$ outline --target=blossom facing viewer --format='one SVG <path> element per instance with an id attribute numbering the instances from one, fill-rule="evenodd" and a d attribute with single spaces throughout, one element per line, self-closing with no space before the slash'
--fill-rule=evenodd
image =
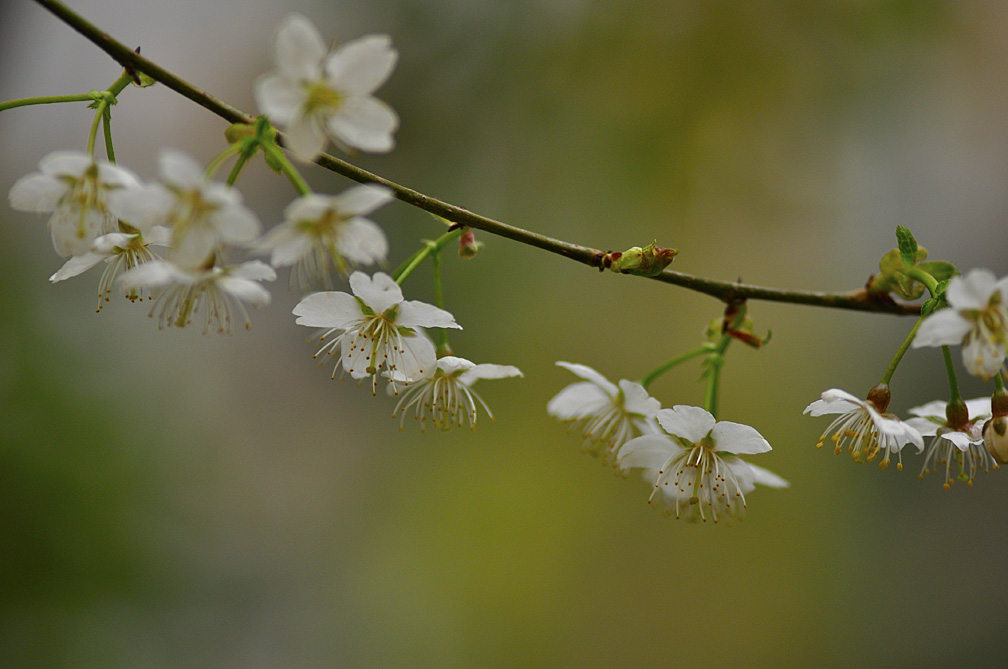
<path id="1" fill-rule="evenodd" d="M 888 406 L 890 392 L 886 386 L 876 386 L 869 395 L 870 400 L 863 400 L 845 391 L 838 389 L 830 389 L 822 393 L 821 399 L 813 402 L 806 407 L 803 413 L 815 417 L 827 414 L 840 414 L 819 438 L 816 448 L 822 448 L 828 436 L 835 445 L 834 451 L 837 455 L 846 447 L 855 462 L 872 462 L 881 452 L 883 456 L 878 466 L 883 470 L 889 465 L 893 452 L 900 458 L 901 448 L 908 443 L 913 443 L 920 453 L 923 448 L 923 438 L 918 431 L 892 414 L 883 413 Z M 897 469 L 902 470 L 901 458 L 897 464 Z"/>
<path id="2" fill-rule="evenodd" d="M 94 160 L 89 154 L 69 151 L 57 151 L 46 156 L 39 163 L 40 172 L 27 175 L 15 182 L 9 193 L 10 204 L 15 210 L 52 214 L 48 224 L 54 248 L 61 257 L 68 258 L 89 253 L 92 244 L 100 235 L 119 231 L 117 217 L 114 211 L 113 194 L 123 189 L 136 186 L 140 183 L 133 173 L 115 164 Z"/>
<path id="3" fill-rule="evenodd" d="M 428 338 L 417 331 L 417 327 L 436 327 L 461 329 L 449 312 L 421 301 L 405 301 L 401 289 L 389 275 L 379 272 L 372 277 L 357 270 L 348 278 L 353 295 L 342 292 L 330 291 L 312 294 L 300 301 L 293 310 L 298 325 L 327 329 L 320 339 L 325 342 L 315 355 L 327 354 L 338 357 L 332 376 L 334 379 L 340 366 L 356 380 L 372 376 L 372 393 L 376 394 L 377 375 L 386 371 L 394 387 L 399 383 L 405 386 L 434 374 L 437 364 L 434 345 Z M 338 332 L 338 336 L 326 341 L 329 336 Z"/>
<path id="4" fill-rule="evenodd" d="M 393 411 L 393 418 L 401 412 L 400 430 L 411 408 L 414 418 L 420 422 L 421 431 L 425 431 L 428 418 L 431 424 L 445 431 L 462 426 L 467 420 L 471 429 L 475 429 L 478 401 L 492 421 L 493 416 L 485 401 L 471 387 L 479 379 L 497 379 L 523 376 L 519 369 L 512 366 L 492 364 L 476 364 L 463 358 L 452 356 L 445 356 L 437 360 L 434 375 L 418 380 L 405 391 Z M 389 384 L 389 393 L 394 392 L 394 386 Z"/>
<path id="5" fill-rule="evenodd" d="M 285 144 L 298 160 L 309 162 L 322 153 L 328 136 L 343 150 L 352 148 L 379 153 L 389 152 L 394 146 L 393 134 L 399 125 L 397 114 L 387 105 L 371 95 L 390 77 L 398 57 L 387 35 L 370 35 L 347 43 L 330 54 L 317 28 L 303 15 L 290 14 L 280 24 L 274 38 L 274 61 L 278 71 L 261 76 L 255 83 L 255 97 L 259 108 L 275 123 L 284 127 Z"/>
<path id="6" fill-rule="evenodd" d="M 560 420 L 570 422 L 572 427 L 580 425 L 585 442 L 584 448 L 600 458 L 603 463 L 611 463 L 615 466 L 620 448 L 629 440 L 639 435 L 656 432 L 657 428 L 654 424 L 655 415 L 661 407 L 657 399 L 651 398 L 641 384 L 621 379 L 617 386 L 595 370 L 585 365 L 559 361 L 555 365 L 565 368 L 586 381 L 570 384 L 550 400 L 547 406 L 548 414 Z"/>
<path id="7" fill-rule="evenodd" d="M 255 214 L 244 205 L 240 192 L 224 184 L 210 181 L 197 161 L 183 152 L 169 149 L 161 152 L 159 160 L 162 183 L 148 184 L 126 189 L 116 199 L 119 216 L 144 234 L 155 225 L 165 226 L 171 230 L 169 259 L 182 269 L 200 271 L 227 245 L 245 244 L 255 239 L 260 232 L 260 224 Z"/>
<path id="8" fill-rule="evenodd" d="M 312 193 L 297 198 L 284 210 L 284 222 L 267 233 L 257 246 L 261 251 L 271 252 L 270 264 L 276 267 L 293 266 L 291 280 L 306 292 L 313 286 L 332 289 L 334 273 L 347 275 L 352 267 L 384 262 L 389 246 L 384 233 L 378 225 L 364 217 L 393 199 L 392 190 L 371 183 L 352 187 L 335 197 Z"/>
<path id="9" fill-rule="evenodd" d="M 627 442 L 619 452 L 618 460 L 621 469 L 644 468 L 646 479 L 654 481 L 649 503 L 660 490 L 678 520 L 683 515 L 688 519 L 706 521 L 709 516 L 716 523 L 722 516 L 739 517 L 746 507 L 745 494 L 753 492 L 756 483 L 780 489 L 789 485 L 785 480 L 766 470 L 747 463 L 736 455 L 764 453 L 772 450 L 769 444 L 752 426 L 726 421 L 716 421 L 713 415 L 699 407 L 676 404 L 673 408 L 658 410 L 656 417 L 662 432 L 640 436 Z"/>
<path id="10" fill-rule="evenodd" d="M 983 442 L 982 427 L 991 416 L 991 399 L 987 397 L 969 400 L 960 405 L 960 410 L 952 409 L 955 425 L 950 424 L 946 402 L 938 400 L 908 410 L 915 417 L 907 420 L 907 424 L 915 429 L 924 437 L 933 437 L 926 449 L 925 461 L 920 474 L 921 479 L 944 468 L 943 488 L 948 491 L 956 477 L 971 487 L 978 470 L 988 471 L 999 468 Z M 951 469 L 954 462 L 958 470 L 954 477 Z"/>
<path id="11" fill-rule="evenodd" d="M 951 278 L 945 293 L 950 308 L 934 312 L 922 322 L 912 344 L 916 348 L 925 346 L 962 345 L 963 362 L 969 373 L 987 379 L 1000 371 L 1008 354 L 1008 277 L 997 280 L 992 272 L 985 269 L 974 269 L 963 277 L 957 276 Z"/>
<path id="12" fill-rule="evenodd" d="M 264 280 L 271 281 L 277 276 L 272 268 L 258 260 L 231 267 L 218 267 L 187 269 L 165 260 L 155 260 L 141 265 L 121 275 L 119 282 L 128 288 L 161 291 L 149 315 L 158 314 L 159 329 L 168 326 L 184 327 L 189 324 L 195 314 L 202 310 L 204 315 L 203 334 L 213 331 L 222 334 L 230 333 L 238 311 L 247 330 L 252 326 L 244 302 L 260 308 L 270 302 L 270 293 L 259 283 Z"/>

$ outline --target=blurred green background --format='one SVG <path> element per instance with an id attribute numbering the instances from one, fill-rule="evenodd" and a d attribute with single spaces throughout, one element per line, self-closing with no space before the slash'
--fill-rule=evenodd
<path id="1" fill-rule="evenodd" d="M 651 281 L 597 272 L 537 250 L 478 234 L 487 247 L 471 262 L 446 255 L 446 303 L 466 330 L 451 337 L 457 353 L 476 361 L 518 365 L 526 379 L 486 382 L 479 389 L 496 414 L 474 433 L 424 434 L 390 419 L 391 401 L 317 370 L 282 272 L 270 308 L 252 313 L 253 329 L 226 337 L 203 337 L 198 328 L 159 332 L 143 306 L 117 302 L 94 314 L 97 271 L 53 286 L 45 279 L 60 266 L 41 217 L 4 210 L 0 222 L 0 661 L 8 665 L 121 666 L 599 666 L 991 663 L 1008 652 L 1003 626 L 1008 588 L 1000 579 L 1007 549 L 1008 479 L 999 471 L 944 492 L 938 479 L 917 480 L 922 458 L 906 453 L 904 472 L 857 465 L 813 446 L 829 421 L 800 415 L 829 386 L 864 394 L 879 378 L 911 320 L 763 303 L 749 304 L 758 331 L 773 330 L 773 342 L 760 352 L 733 346 L 724 376 L 721 418 L 753 424 L 775 448 L 758 461 L 793 482 L 789 491 L 757 490 L 743 522 L 689 525 L 646 505 L 648 488 L 635 474 L 623 481 L 579 451 L 580 441 L 544 413 L 549 398 L 574 379 L 553 361 L 588 363 L 613 379 L 637 377 L 698 343 L 706 323 L 721 312 L 715 300 Z M 107 31 L 188 80 L 251 112 L 254 77 L 270 69 L 270 34 L 287 11 L 301 11 L 336 42 L 387 31 L 402 57 L 380 94 L 403 118 L 394 153 L 351 160 L 401 183 L 513 224 L 597 248 L 620 249 L 652 241 L 680 248 L 676 270 L 779 287 L 845 291 L 862 285 L 905 224 L 934 257 L 1006 274 L 1008 199 L 1008 7 L 1002 3 L 874 2 L 602 2 L 578 1 L 174 2 L 80 0 L 69 3 Z M 111 84 L 120 71 L 106 56 L 32 2 L 6 2 L 0 27 L 0 99 L 82 92 Z M 158 149 L 177 146 L 206 161 L 223 148 L 224 122 L 162 87 L 125 91 L 112 115 L 118 158 L 146 179 L 156 177 Z M 53 149 L 84 149 L 91 113 L 80 104 L 11 110 L 0 115 L 0 189 L 5 191 Z M 939 352 L 911 350 L 893 381 L 895 412 L 946 395 Z M 373 216 L 390 234 L 392 267 L 439 229 L 428 215 L 396 202 Z M 266 226 L 276 224 L 293 191 L 259 163 L 238 184 Z M 652 387 L 664 405 L 702 402 L 698 366 L 687 364 Z M 319 190 L 338 193 L 350 182 L 314 167 L 306 177 Z M 431 299 L 427 269 L 406 283 L 408 298 Z M 961 377 L 967 397 L 987 392 L 983 383 Z"/>

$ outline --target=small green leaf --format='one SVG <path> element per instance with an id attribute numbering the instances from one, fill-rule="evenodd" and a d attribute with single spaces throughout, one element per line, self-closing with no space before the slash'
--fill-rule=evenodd
<path id="1" fill-rule="evenodd" d="M 932 276 L 939 282 L 946 281 L 950 278 L 959 274 L 957 268 L 950 263 L 943 261 L 928 261 L 917 264 L 918 267 Z"/>
<path id="2" fill-rule="evenodd" d="M 909 229 L 904 226 L 897 226 L 896 233 L 900 255 L 906 267 L 911 267 L 916 264 L 918 244 Z"/>

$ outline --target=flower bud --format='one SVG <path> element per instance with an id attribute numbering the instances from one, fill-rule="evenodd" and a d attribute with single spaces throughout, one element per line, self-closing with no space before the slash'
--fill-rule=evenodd
<path id="1" fill-rule="evenodd" d="M 460 257 L 466 259 L 475 257 L 482 244 L 476 241 L 473 230 L 470 228 L 465 230 L 460 238 L 458 252 Z"/>
<path id="2" fill-rule="evenodd" d="M 964 430 L 969 421 L 969 414 L 968 409 L 965 403 L 960 397 L 955 400 L 948 402 L 946 406 L 946 425 L 954 430 Z"/>
<path id="3" fill-rule="evenodd" d="M 617 273 L 632 274 L 643 276 L 657 276 L 671 263 L 677 254 L 677 250 L 657 246 L 656 241 L 645 247 L 633 247 L 621 253 L 606 253 L 600 265 L 600 269 L 609 269 Z"/>

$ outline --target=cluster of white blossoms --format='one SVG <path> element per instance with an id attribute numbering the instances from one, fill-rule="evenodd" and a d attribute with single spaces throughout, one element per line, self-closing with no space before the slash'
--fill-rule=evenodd
<path id="1" fill-rule="evenodd" d="M 724 421 L 718 422 L 711 413 L 700 407 L 680 405 L 664 410 L 657 399 L 650 397 L 642 385 L 624 379 L 614 384 L 590 367 L 566 362 L 557 363 L 585 380 L 566 387 L 547 404 L 549 414 L 580 429 L 585 440 L 585 449 L 594 453 L 605 463 L 612 462 L 621 472 L 641 467 L 645 479 L 653 485 L 649 503 L 659 491 L 669 510 L 678 519 L 716 522 L 725 517 L 740 517 L 746 508 L 745 495 L 753 491 L 756 483 L 779 488 L 788 487 L 786 480 L 737 456 L 771 451 L 769 443 L 751 426 Z"/>

